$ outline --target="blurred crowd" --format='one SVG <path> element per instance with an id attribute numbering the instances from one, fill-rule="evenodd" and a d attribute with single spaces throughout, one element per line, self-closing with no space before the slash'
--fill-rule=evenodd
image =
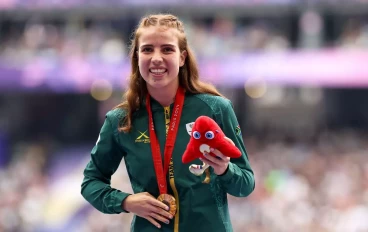
<path id="1" fill-rule="evenodd" d="M 134 26 L 122 20 L 120 21 L 103 21 L 87 22 L 76 20 L 72 20 L 61 25 L 34 20 L 31 20 L 23 25 L 10 25 L 11 29 L 3 29 L 4 34 L 0 38 L 0 58 L 4 59 L 20 65 L 37 59 L 42 60 L 48 60 L 48 63 L 59 62 L 70 60 L 79 60 L 87 62 L 91 62 L 97 60 L 104 63 L 113 64 L 119 63 L 123 61 L 127 58 L 129 50 L 129 38 Z M 259 21 L 247 23 L 224 17 L 217 17 L 208 22 L 204 20 L 190 20 L 184 19 L 190 44 L 198 57 L 213 57 L 220 56 L 231 53 L 235 54 L 242 54 L 247 51 L 261 50 L 282 50 L 287 48 L 291 45 L 288 40 L 288 25 L 273 23 L 269 21 Z"/>
<path id="2" fill-rule="evenodd" d="M 284 141 L 262 142 L 258 139 L 245 139 L 249 151 L 251 163 L 254 167 L 256 179 L 256 191 L 246 200 L 235 198 L 231 200 L 232 204 L 231 208 L 233 215 L 242 215 L 242 217 L 233 217 L 236 231 L 245 231 L 240 228 L 247 228 L 246 231 L 258 232 L 274 231 L 281 232 L 302 231 L 325 232 L 329 231 L 340 232 L 359 232 L 368 231 L 368 188 L 368 144 L 367 135 L 361 137 L 352 131 L 348 131 L 339 134 L 331 133 L 322 133 L 314 144 L 282 142 Z"/>
<path id="3" fill-rule="evenodd" d="M 122 7 L 128 5 L 148 5 L 153 3 L 147 0 L 116 0 L 94 1 L 93 2 L 86 0 L 70 0 L 66 1 L 56 0 L 51 1 L 45 0 L 4 0 L 0 2 L 0 9 L 15 9 L 19 7 L 25 7 L 33 9 L 41 9 L 48 8 L 65 9 L 73 7 L 77 7 L 84 6 L 106 8 L 111 7 Z M 225 0 L 227 1 L 219 0 L 210 1 L 208 0 L 191 0 L 189 2 L 198 4 L 215 3 L 220 5 L 227 4 L 251 5 L 268 4 L 277 4 L 294 3 L 303 2 L 306 0 Z M 155 4 L 178 5 L 182 5 L 187 3 L 189 1 L 179 0 L 175 1 L 165 0 L 159 0 L 155 2 Z"/>
<path id="4" fill-rule="evenodd" d="M 61 23 L 50 22 L 34 19 L 21 23 L 0 24 L 0 56 L 1 60 L 10 62 L 14 65 L 23 65 L 29 63 L 42 63 L 46 66 L 52 66 L 58 63 L 67 62 L 79 62 L 80 67 L 85 63 L 98 62 L 108 64 L 119 64 L 127 59 L 131 33 L 134 28 L 134 24 L 130 24 L 128 20 L 115 20 L 87 21 L 76 19 Z M 286 18 L 245 20 L 226 17 L 215 17 L 209 20 L 201 19 L 183 19 L 190 44 L 198 58 L 207 57 L 205 58 L 221 57 L 225 54 L 241 55 L 248 52 L 261 51 L 282 51 L 297 46 L 303 48 L 303 38 L 308 37 L 308 33 L 317 34 L 323 34 L 323 25 L 317 28 L 315 23 L 322 19 L 318 14 L 306 14 L 300 21 L 301 26 L 298 40 L 295 44 L 290 40 L 292 36 L 299 34 L 291 28 L 290 21 Z M 368 48 L 368 20 L 360 19 L 348 19 L 342 21 L 340 25 L 335 25 L 338 29 L 333 42 L 325 42 L 334 46 L 343 47 Z M 318 42 L 323 46 L 324 41 Z"/>
<path id="5" fill-rule="evenodd" d="M 68 20 L 55 21 L 38 19 L 34 17 L 26 21 L 18 22 L 0 21 L 0 71 L 4 76 L 4 80 L 0 86 L 19 88 L 37 88 L 50 89 L 56 92 L 68 90 L 77 91 L 82 93 L 89 92 L 94 85 L 102 85 L 98 81 L 102 79 L 108 80 L 107 84 L 117 88 L 124 85 L 130 68 L 128 55 L 131 36 L 137 19 L 115 19 L 95 20 L 70 17 Z M 338 59 L 322 48 L 340 48 L 350 49 L 364 53 L 368 46 L 368 22 L 363 19 L 347 19 L 333 25 L 334 29 L 329 35 L 325 35 L 323 16 L 313 12 L 307 12 L 300 17 L 300 27 L 296 28 L 292 19 L 288 17 L 262 18 L 244 18 L 217 16 L 209 18 L 182 18 L 185 24 L 189 43 L 200 64 L 203 76 L 210 77 L 213 82 L 221 82 L 216 73 L 226 72 L 220 64 L 231 59 L 235 60 L 232 64 L 237 67 L 242 64 L 246 70 L 246 74 L 236 67 L 232 79 L 240 80 L 243 74 L 247 78 L 258 75 L 267 76 L 272 75 L 272 79 L 280 78 L 275 72 L 283 72 L 283 68 L 286 62 L 282 59 L 277 60 L 277 54 L 285 54 L 296 62 L 296 70 L 302 78 L 304 63 L 298 64 L 298 62 L 307 62 L 308 56 L 301 55 L 299 60 L 292 55 L 298 55 L 300 50 L 305 51 L 311 49 L 321 55 Z M 277 68 L 271 74 L 262 69 L 265 62 L 269 62 L 270 68 Z M 357 62 L 352 61 L 357 67 L 350 71 L 351 75 L 358 75 L 353 70 L 365 70 Z M 253 62 L 261 71 L 248 67 Z M 330 65 L 330 60 L 324 60 L 321 64 Z M 290 79 L 284 72 L 283 78 Z M 326 37 L 333 38 L 326 42 Z"/>
<path id="6" fill-rule="evenodd" d="M 47 155 L 46 147 L 40 144 L 36 144 L 18 143 L 13 150 L 11 159 L 8 164 L 0 168 L 0 231 L 9 232 L 26 231 L 37 231 L 43 224 L 46 202 L 47 204 L 49 186 L 48 177 L 46 171 L 47 159 Z M 3 156 L 6 154 L 0 154 Z"/>
<path id="7" fill-rule="evenodd" d="M 25 7 L 33 9 L 40 9 L 49 8 L 64 9 L 70 7 L 78 7 L 87 5 L 94 7 L 105 7 L 112 6 L 116 7 L 130 5 L 137 5 L 150 4 L 151 2 L 147 0 L 106 0 L 102 2 L 95 1 L 91 3 L 90 1 L 86 0 L 70 0 L 66 1 L 56 0 L 51 1 L 45 0 L 4 0 L 0 2 L 0 9 L 15 9 L 19 7 Z M 342 0 L 190 0 L 189 2 L 198 4 L 215 3 L 221 5 L 225 4 L 228 5 L 234 4 L 243 5 L 252 5 L 275 4 L 279 4 L 316 3 L 334 3 L 344 1 Z M 154 3 L 159 4 L 182 5 L 188 3 L 188 1 L 180 0 L 175 1 L 163 0 L 159 0 Z M 367 3 L 367 0 L 349 0 L 352 2 Z"/>
<path id="8" fill-rule="evenodd" d="M 89 21 L 71 18 L 61 23 L 50 22 L 34 19 L 20 23 L 10 22 L 0 25 L 0 73 L 9 73 L 14 77 L 10 78 L 4 74 L 4 82 L 0 84 L 6 86 L 16 86 L 13 88 L 44 88 L 59 92 L 65 89 L 81 92 L 89 92 L 94 82 L 104 78 L 116 88 L 123 85 L 130 69 L 128 53 L 131 35 L 137 20 L 129 19 Z M 227 54 L 235 56 L 243 56 L 245 52 L 285 50 L 291 46 L 288 40 L 288 24 L 284 19 L 280 22 L 262 21 L 250 22 L 236 20 L 224 17 L 217 17 L 210 19 L 184 19 L 189 43 L 199 61 L 206 62 L 208 58 L 221 59 Z"/>
<path id="9" fill-rule="evenodd" d="M 342 47 L 347 48 L 368 48 L 368 20 L 364 21 L 354 20 L 348 20 L 345 25 L 342 31 L 341 35 L 337 44 Z"/>
<path id="10" fill-rule="evenodd" d="M 229 195 L 229 205 L 234 231 L 265 232 L 311 231 L 316 232 L 361 232 L 368 231 L 368 160 L 367 152 L 368 148 L 368 135 L 352 131 L 323 133 L 319 135 L 317 141 L 311 143 L 295 141 L 291 143 L 285 140 L 270 140 L 253 137 L 244 137 L 251 164 L 254 170 L 256 179 L 256 188 L 249 198 L 236 198 Z M 82 159 L 77 162 L 75 173 L 63 188 L 68 188 L 69 183 L 76 188 L 72 191 L 79 196 L 78 203 L 62 195 L 67 193 L 60 192 L 58 198 L 62 203 L 51 205 L 50 197 L 52 182 L 50 172 L 55 166 L 45 164 L 50 162 L 45 155 L 45 150 L 41 145 L 33 144 L 19 146 L 15 151 L 13 160 L 7 167 L 0 172 L 0 231 L 67 231 L 92 231 L 96 232 L 111 231 L 129 231 L 132 214 L 110 215 L 105 215 L 99 212 L 86 203 L 79 194 L 79 186 L 82 176 L 82 167 L 87 161 L 89 154 L 83 154 Z M 123 162 L 112 180 L 112 185 L 124 191 L 132 192 Z M 45 230 L 45 225 L 50 223 L 50 210 L 58 212 L 58 217 L 62 217 L 65 212 L 73 212 L 64 223 L 63 227 L 49 227 Z M 69 205 L 77 205 L 79 209 L 68 211 Z"/>

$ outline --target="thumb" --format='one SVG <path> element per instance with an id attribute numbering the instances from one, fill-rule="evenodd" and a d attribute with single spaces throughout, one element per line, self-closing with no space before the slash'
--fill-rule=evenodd
<path id="1" fill-rule="evenodd" d="M 235 145 L 235 143 L 229 138 L 225 136 L 225 139 L 229 141 L 232 145 Z"/>

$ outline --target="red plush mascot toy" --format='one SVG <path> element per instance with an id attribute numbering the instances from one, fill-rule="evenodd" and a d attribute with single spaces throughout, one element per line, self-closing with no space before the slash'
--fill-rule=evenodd
<path id="1" fill-rule="evenodd" d="M 219 150 L 222 154 L 231 158 L 237 158 L 241 156 L 241 151 L 227 139 L 225 135 L 219 126 L 212 118 L 205 116 L 199 116 L 194 123 L 191 134 L 191 137 L 186 149 L 182 157 L 182 163 L 188 163 L 199 158 L 204 158 L 203 154 L 206 150 L 210 155 L 215 156 L 213 153 L 210 153 L 210 147 Z M 201 175 L 208 166 L 206 163 L 202 166 L 198 165 L 191 165 L 189 169 L 193 174 L 197 175 Z"/>

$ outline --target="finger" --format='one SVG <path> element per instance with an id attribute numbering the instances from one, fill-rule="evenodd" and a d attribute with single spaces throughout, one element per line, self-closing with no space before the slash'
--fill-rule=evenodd
<path id="1" fill-rule="evenodd" d="M 157 212 L 151 212 L 149 216 L 158 220 L 166 224 L 169 224 L 169 220 L 161 215 L 156 213 Z"/>
<path id="2" fill-rule="evenodd" d="M 169 207 L 167 205 L 160 201 L 156 199 L 153 199 L 151 203 L 153 205 L 162 209 L 167 210 L 165 211 L 169 210 Z"/>
<path id="3" fill-rule="evenodd" d="M 224 159 L 222 159 L 218 157 L 216 157 L 216 158 L 209 155 L 205 156 L 207 159 L 204 161 L 205 160 L 201 160 L 204 162 L 209 162 L 209 165 L 215 168 L 215 167 L 219 167 L 227 164 L 230 162 L 230 158 L 228 157 L 224 157 Z"/>
<path id="4" fill-rule="evenodd" d="M 215 163 L 208 159 L 204 158 L 199 158 L 201 161 L 213 167 L 215 167 L 220 166 L 216 163 Z"/>
<path id="5" fill-rule="evenodd" d="M 221 162 L 221 158 L 217 158 L 213 156 L 206 152 L 205 151 L 204 156 L 205 158 L 213 163 L 218 164 L 222 163 Z"/>
<path id="6" fill-rule="evenodd" d="M 225 159 L 228 158 L 219 151 L 219 150 L 212 148 L 211 147 L 211 152 L 215 155 L 220 159 Z"/>
<path id="7" fill-rule="evenodd" d="M 150 216 L 145 216 L 147 217 L 143 217 L 146 219 L 158 228 L 161 228 L 161 225 L 154 219 Z"/>
<path id="8" fill-rule="evenodd" d="M 154 209 L 152 209 L 152 211 L 166 218 L 168 218 L 172 219 L 172 215 L 170 214 L 168 210 L 165 210 L 159 207 L 154 207 Z"/>
<path id="9" fill-rule="evenodd" d="M 225 138 L 225 139 L 232 143 L 234 146 L 235 144 L 230 138 L 226 137 Z"/>

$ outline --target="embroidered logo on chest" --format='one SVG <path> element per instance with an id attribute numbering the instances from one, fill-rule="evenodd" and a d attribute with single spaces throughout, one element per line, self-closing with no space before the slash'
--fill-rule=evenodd
<path id="1" fill-rule="evenodd" d="M 143 132 L 142 132 L 138 130 L 139 134 L 140 134 L 135 140 L 136 143 L 150 143 L 150 141 L 149 136 L 145 133 L 147 133 L 147 130 Z"/>

